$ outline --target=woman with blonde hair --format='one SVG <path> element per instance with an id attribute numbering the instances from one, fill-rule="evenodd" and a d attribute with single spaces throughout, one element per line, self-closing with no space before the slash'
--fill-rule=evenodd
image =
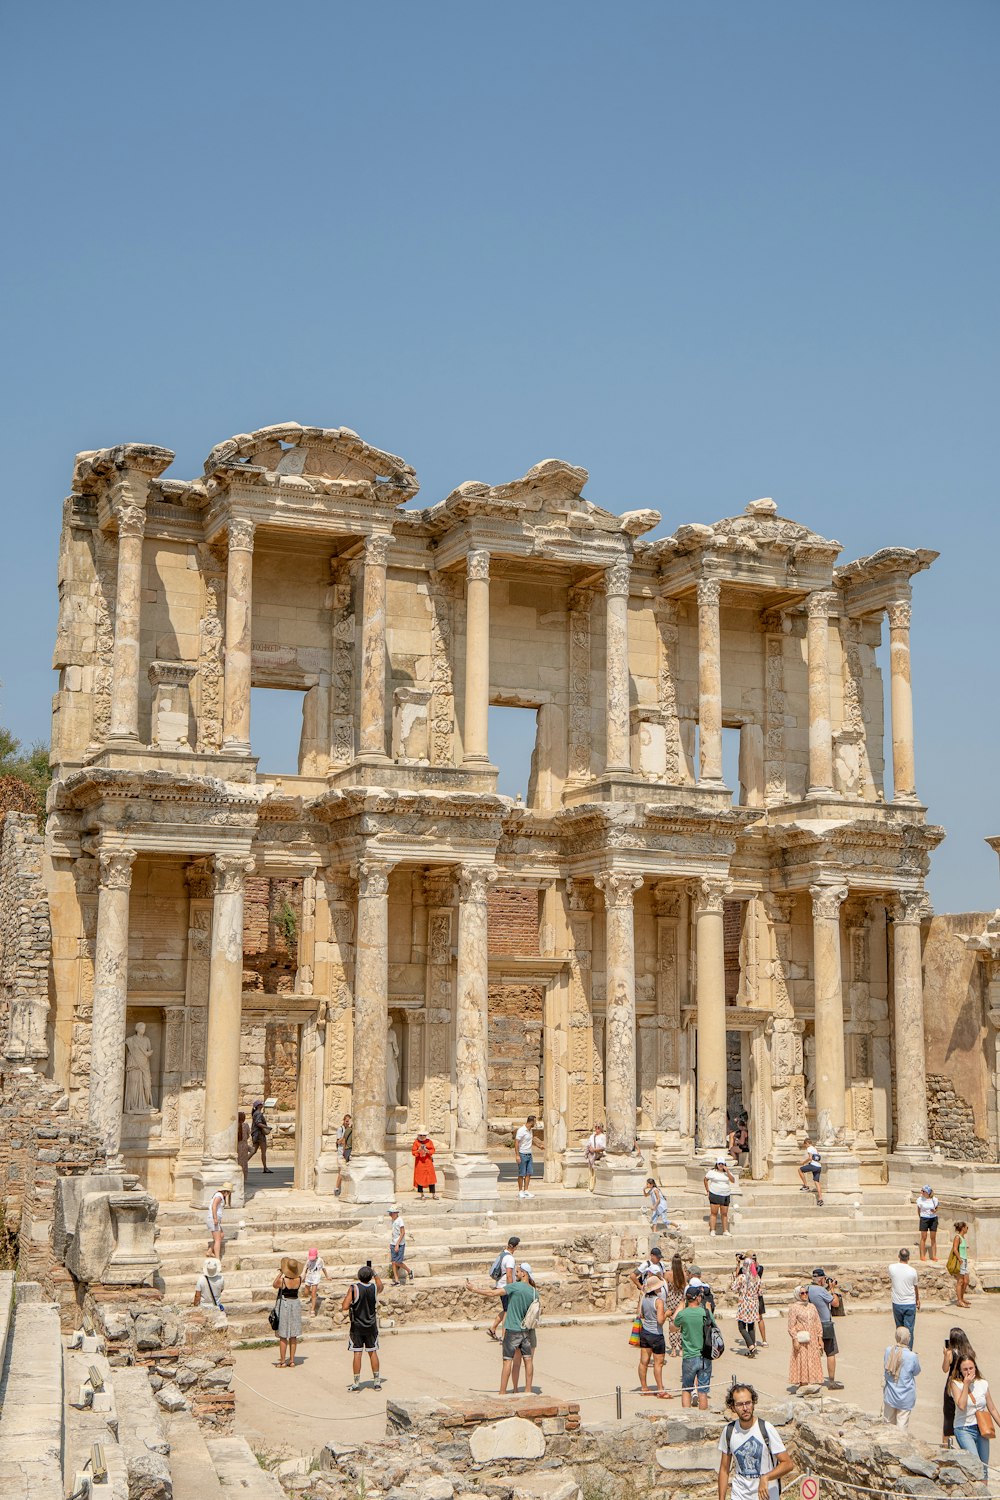
<path id="1" fill-rule="evenodd" d="M 791 1343 L 789 1370 L 789 1383 L 801 1395 L 810 1387 L 820 1388 L 824 1376 L 822 1370 L 823 1338 L 822 1327 L 817 1310 L 808 1297 L 808 1288 L 800 1285 L 795 1291 L 795 1299 L 789 1308 L 787 1325 Z"/>
<path id="2" fill-rule="evenodd" d="M 956 1305 L 967 1309 L 971 1305 L 964 1299 L 969 1285 L 969 1264 L 968 1247 L 966 1237 L 969 1225 L 964 1221 L 956 1221 L 954 1225 L 954 1237 L 947 1264 L 947 1270 L 954 1276 L 956 1283 Z"/>
<path id="3" fill-rule="evenodd" d="M 300 1265 L 294 1258 L 285 1257 L 281 1260 L 279 1273 L 272 1284 L 277 1293 L 279 1350 L 280 1356 L 277 1367 L 294 1367 L 297 1342 L 301 1335 L 301 1306 L 299 1298 L 301 1283 Z"/>
<path id="4" fill-rule="evenodd" d="M 910 1330 L 904 1326 L 898 1326 L 895 1330 L 895 1344 L 885 1349 L 884 1364 L 883 1420 L 891 1425 L 906 1427 L 916 1402 L 915 1378 L 920 1372 L 921 1368 L 918 1357 L 910 1348 L 911 1338 Z"/>
<path id="5" fill-rule="evenodd" d="M 666 1307 L 667 1319 L 663 1326 L 668 1338 L 668 1352 L 671 1357 L 682 1357 L 682 1337 L 680 1329 L 675 1327 L 673 1320 L 674 1313 L 684 1305 L 684 1297 L 687 1279 L 681 1256 L 675 1252 L 672 1258 L 669 1274 L 663 1277 L 663 1299 Z"/>

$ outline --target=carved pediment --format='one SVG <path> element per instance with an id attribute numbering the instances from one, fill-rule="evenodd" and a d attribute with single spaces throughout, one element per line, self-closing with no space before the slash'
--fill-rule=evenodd
<path id="1" fill-rule="evenodd" d="M 841 543 L 823 537 L 802 524 L 778 515 L 775 502 L 769 498 L 750 502 L 742 515 L 722 519 L 710 525 L 691 524 L 680 527 L 673 535 L 655 543 L 653 550 L 664 558 L 708 552 L 765 556 L 769 553 L 811 555 L 829 558 L 831 564 L 841 551 Z"/>
<path id="2" fill-rule="evenodd" d="M 245 474 L 258 483 L 276 483 L 326 493 L 340 489 L 384 495 L 392 504 L 401 504 L 416 494 L 419 487 L 415 471 L 400 458 L 371 446 L 349 428 L 328 429 L 287 422 L 232 437 L 213 448 L 204 464 L 205 478 L 222 480 Z"/>
<path id="3" fill-rule="evenodd" d="M 454 522 L 476 516 L 515 517 L 526 530 L 573 533 L 591 531 L 638 536 L 659 524 L 660 512 L 646 508 L 616 516 L 583 498 L 581 493 L 589 478 L 587 470 L 556 459 L 547 459 L 533 466 L 523 477 L 494 487 L 478 481 L 466 481 L 423 517 L 433 529 L 443 531 Z"/>

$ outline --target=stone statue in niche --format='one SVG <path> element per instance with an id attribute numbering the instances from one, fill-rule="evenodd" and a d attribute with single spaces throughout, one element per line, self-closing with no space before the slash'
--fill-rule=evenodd
<path id="1" fill-rule="evenodd" d="M 125 1113 L 147 1112 L 153 1108 L 150 1059 L 153 1049 L 143 1022 L 137 1022 L 133 1034 L 127 1037 L 125 1042 L 126 1064 L 124 1107 Z"/>
<path id="2" fill-rule="evenodd" d="M 387 1037 L 387 1103 L 390 1109 L 396 1108 L 400 1102 L 400 1049 L 398 1037 L 394 1029 L 390 1026 Z"/>

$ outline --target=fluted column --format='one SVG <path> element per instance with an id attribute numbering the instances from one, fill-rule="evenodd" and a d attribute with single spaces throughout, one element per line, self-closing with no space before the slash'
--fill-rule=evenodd
<path id="1" fill-rule="evenodd" d="M 887 609 L 890 637 L 891 716 L 893 770 L 893 801 L 911 803 L 916 801 L 914 757 L 910 641 L 911 605 L 906 599 L 889 605 Z"/>
<path id="2" fill-rule="evenodd" d="M 890 908 L 893 919 L 893 1008 L 896 1120 L 895 1151 L 905 1153 L 927 1152 L 929 1139 L 926 1092 L 924 1081 L 926 1076 L 920 921 L 924 900 L 922 891 L 900 893 Z"/>
<path id="3" fill-rule="evenodd" d="M 237 1167 L 236 1132 L 239 1101 L 240 1037 L 241 1030 L 245 877 L 254 867 L 250 858 L 217 855 L 212 874 L 212 921 L 207 1028 L 205 1051 L 205 1096 L 202 1170 L 198 1182 L 203 1195 L 229 1179 L 235 1184 L 233 1202 L 241 1202 L 242 1179 Z"/>
<path id="4" fill-rule="evenodd" d="M 722 724 L 720 583 L 717 579 L 703 578 L 697 583 L 699 675 L 699 783 L 722 786 L 723 782 L 722 757 Z"/>
<path id="5" fill-rule="evenodd" d="M 228 547 L 226 595 L 224 683 L 224 748 L 237 753 L 250 753 L 250 734 L 252 619 L 252 570 L 254 523 L 247 518 L 233 518 L 228 524 Z"/>
<path id="6" fill-rule="evenodd" d="M 630 584 L 630 567 L 627 559 L 623 557 L 605 570 L 606 633 L 606 770 L 610 773 L 631 772 L 630 740 L 630 712 L 628 630 L 628 607 Z"/>
<path id="7" fill-rule="evenodd" d="M 474 549 L 468 553 L 467 567 L 465 698 L 463 741 L 463 764 L 488 764 L 488 718 L 490 675 L 490 586 L 489 581 L 490 553 L 483 549 Z"/>
<path id="8" fill-rule="evenodd" d="M 727 1083 L 724 930 L 724 897 L 732 888 L 724 878 L 712 876 L 695 881 L 690 890 L 696 922 L 697 1086 L 696 1115 L 697 1146 L 703 1152 L 717 1151 L 726 1145 Z"/>
<path id="9" fill-rule="evenodd" d="M 594 883 L 604 894 L 606 933 L 606 1005 L 605 1094 L 608 1152 L 612 1155 L 622 1155 L 633 1150 L 636 1134 L 636 1010 L 635 987 L 634 898 L 644 879 L 637 872 L 614 870 L 596 874 Z"/>
<path id="10" fill-rule="evenodd" d="M 144 507 L 133 503 L 121 503 L 115 509 L 118 525 L 118 548 L 115 617 L 112 669 L 112 690 L 109 738 L 138 740 L 138 702 L 140 655 L 140 626 L 142 579 L 142 561 L 145 515 Z"/>
<path id="11" fill-rule="evenodd" d="M 124 1086 L 128 957 L 129 898 L 135 851 L 121 850 L 98 855 L 99 883 L 91 1033 L 91 1055 L 89 1117 L 91 1129 L 103 1145 L 109 1165 L 122 1163 L 120 1149 Z"/>
<path id="12" fill-rule="evenodd" d="M 488 963 L 487 902 L 489 885 L 498 877 L 495 868 L 464 866 L 459 870 L 456 1037 L 457 1113 L 456 1151 L 465 1154 L 487 1154 L 488 1057 Z"/>
<path id="13" fill-rule="evenodd" d="M 361 659 L 361 690 L 359 748 L 360 755 L 386 759 L 386 571 L 391 537 L 383 534 L 370 536 L 365 540 L 364 563 Z"/>
<path id="14" fill-rule="evenodd" d="M 809 594 L 807 601 L 808 708 L 809 784 L 807 796 L 826 795 L 833 790 L 833 763 L 829 650 L 829 617 L 837 602 L 833 591 L 824 590 Z"/>
<path id="15" fill-rule="evenodd" d="M 847 885 L 816 885 L 811 885 L 813 931 L 815 1070 L 815 1099 L 818 1137 L 821 1143 L 830 1144 L 842 1139 L 846 1121 L 845 1104 L 846 1083 L 840 917 L 841 906 L 848 893 Z"/>

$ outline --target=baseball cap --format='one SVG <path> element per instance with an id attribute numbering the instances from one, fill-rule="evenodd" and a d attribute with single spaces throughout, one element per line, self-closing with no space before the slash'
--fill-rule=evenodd
<path id="1" fill-rule="evenodd" d="M 715 1163 L 716 1166 L 726 1166 L 726 1161 L 724 1157 L 717 1157 Z"/>
<path id="2" fill-rule="evenodd" d="M 387 1214 L 397 1214 L 401 1212 L 400 1207 L 396 1204 L 392 1204 L 387 1210 Z"/>
<path id="3" fill-rule="evenodd" d="M 927 1193 L 931 1193 L 932 1191 L 931 1185 L 925 1184 L 922 1189 L 922 1192 Z"/>
<path id="4" fill-rule="evenodd" d="M 821 1277 L 825 1277 L 825 1271 L 823 1267 L 813 1268 L 812 1275 L 814 1278 Z"/>
<path id="5" fill-rule="evenodd" d="M 533 1276 L 532 1268 L 529 1263 L 522 1261 L 519 1265 L 519 1269 L 527 1273 L 529 1276 Z"/>
<path id="6" fill-rule="evenodd" d="M 310 1248 L 307 1254 L 307 1258 L 311 1260 L 318 1258 L 318 1250 L 315 1248 Z"/>

